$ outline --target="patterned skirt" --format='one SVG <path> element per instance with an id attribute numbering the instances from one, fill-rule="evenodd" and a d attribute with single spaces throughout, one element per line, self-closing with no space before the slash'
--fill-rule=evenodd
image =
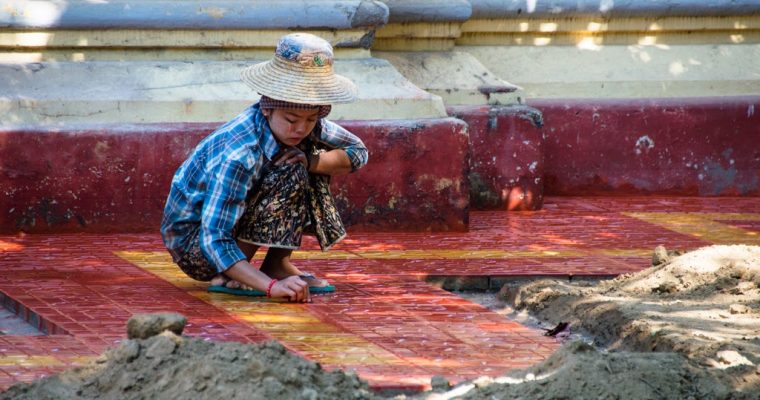
<path id="1" fill-rule="evenodd" d="M 323 252 L 345 237 L 346 232 L 336 208 L 334 200 L 329 190 L 329 176 L 309 174 L 301 164 L 277 166 L 266 174 L 261 182 L 260 188 L 247 203 L 246 209 L 237 227 L 236 236 L 238 240 L 261 246 L 294 249 L 300 247 L 302 235 L 306 233 L 315 235 Z"/>
<path id="2" fill-rule="evenodd" d="M 310 174 L 301 163 L 294 164 L 268 165 L 264 167 L 260 181 L 250 190 L 244 213 L 236 225 L 234 236 L 240 241 L 260 246 L 291 249 L 299 248 L 303 234 L 315 235 L 323 252 L 345 237 L 346 232 L 336 208 L 334 199 L 329 190 L 330 176 Z M 177 263 L 186 274 L 196 280 L 209 281 L 220 272 L 206 258 L 200 249 L 199 234 L 195 234 L 188 250 Z"/>

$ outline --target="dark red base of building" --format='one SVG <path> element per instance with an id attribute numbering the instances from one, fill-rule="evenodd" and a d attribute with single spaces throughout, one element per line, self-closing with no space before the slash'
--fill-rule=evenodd
<path id="1" fill-rule="evenodd" d="M 529 101 L 530 105 L 541 110 L 544 116 L 545 158 L 544 172 L 546 193 L 552 195 L 598 195 L 665 194 L 695 196 L 711 196 L 760 195 L 760 96 L 728 97 L 657 99 L 590 100 L 568 99 Z"/>
<path id="2" fill-rule="evenodd" d="M 6 129 L 0 132 L 0 232 L 134 232 L 157 231 L 172 176 L 180 164 L 199 141 L 215 129 L 219 124 L 141 124 L 137 125 L 103 125 L 69 128 Z M 334 179 L 333 190 L 345 223 L 356 228 L 370 230 L 408 230 L 463 231 L 467 229 L 469 202 L 467 177 L 469 148 L 466 124 L 457 118 L 412 121 L 343 121 L 342 125 L 359 135 L 370 149 L 370 163 L 359 172 Z"/>
<path id="3" fill-rule="evenodd" d="M 345 222 L 355 230 L 392 231 L 466 231 L 469 209 L 539 210 L 545 195 L 671 194 L 693 196 L 760 196 L 760 113 L 760 96 L 682 99 L 618 100 L 591 100 L 569 99 L 532 101 L 530 106 L 451 106 L 448 113 L 458 118 L 420 120 L 342 121 L 343 125 L 360 136 L 370 149 L 370 164 L 352 175 L 335 177 L 332 188 Z M 0 232 L 140 232 L 157 231 L 172 174 L 195 145 L 219 124 L 142 124 L 138 125 L 95 125 L 59 128 L 6 128 L 0 131 Z"/>
<path id="4" fill-rule="evenodd" d="M 542 113 L 537 109 L 526 106 L 451 106 L 447 109 L 449 114 L 465 121 L 469 127 L 471 150 L 470 168 L 468 176 L 470 183 L 470 197 L 472 208 L 479 210 L 536 210 L 542 208 L 544 192 L 543 176 L 544 164 L 544 141 L 542 135 Z"/>

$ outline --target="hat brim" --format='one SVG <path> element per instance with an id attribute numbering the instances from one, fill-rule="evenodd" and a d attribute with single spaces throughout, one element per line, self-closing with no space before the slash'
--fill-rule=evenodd
<path id="1" fill-rule="evenodd" d="M 358 92 L 356 85 L 349 79 L 337 74 L 333 73 L 331 67 L 308 67 L 275 59 L 274 59 L 247 67 L 241 73 L 241 78 L 247 85 L 260 94 L 279 100 L 302 104 L 325 105 L 331 104 L 348 103 L 356 100 Z"/>

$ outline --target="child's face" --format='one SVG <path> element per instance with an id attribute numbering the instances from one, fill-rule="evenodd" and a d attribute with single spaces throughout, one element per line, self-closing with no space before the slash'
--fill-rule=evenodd
<path id="1" fill-rule="evenodd" d="M 318 109 L 309 110 L 287 109 L 264 109 L 262 111 L 267 118 L 271 129 L 275 137 L 282 143 L 289 146 L 294 146 L 300 143 L 314 128 L 318 120 Z"/>

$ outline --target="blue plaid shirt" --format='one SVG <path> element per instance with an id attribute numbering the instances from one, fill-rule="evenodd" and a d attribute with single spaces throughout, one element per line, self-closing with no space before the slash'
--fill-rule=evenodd
<path id="1" fill-rule="evenodd" d="M 162 237 L 167 248 L 176 262 L 188 251 L 196 235 L 200 235 L 199 240 L 201 249 L 205 256 L 221 273 L 246 257 L 237 245 L 232 233 L 245 208 L 245 199 L 254 182 L 258 182 L 263 166 L 279 152 L 280 147 L 272 133 L 267 121 L 256 103 L 232 120 L 226 123 L 200 142 L 189 157 L 180 167 L 174 176 L 165 208 L 161 228 Z M 351 161 L 353 171 L 366 164 L 368 157 L 367 149 L 359 138 L 335 123 L 322 119 L 311 133 L 313 139 L 331 148 L 339 148 L 345 150 Z"/>

